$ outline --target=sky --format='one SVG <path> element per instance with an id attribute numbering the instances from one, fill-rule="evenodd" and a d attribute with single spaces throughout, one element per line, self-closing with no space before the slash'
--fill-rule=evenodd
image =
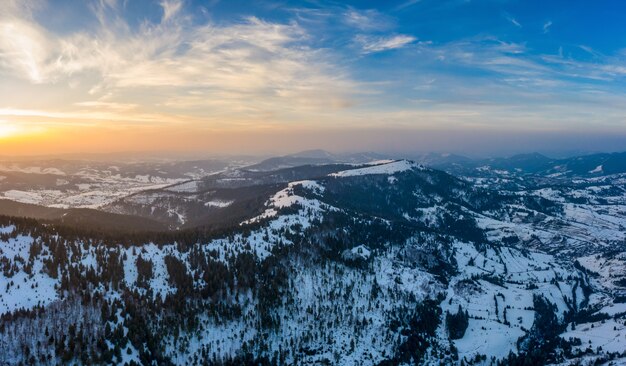
<path id="1" fill-rule="evenodd" d="M 129 0 L 2 0 L 0 15 L 0 156 L 131 151 L 156 151 L 246 154 L 290 152 L 321 147 L 332 151 L 449 152 L 472 154 L 503 154 L 516 152 L 603 151 L 626 150 L 626 3 L 621 1 L 447 0 L 349 1 Z"/>

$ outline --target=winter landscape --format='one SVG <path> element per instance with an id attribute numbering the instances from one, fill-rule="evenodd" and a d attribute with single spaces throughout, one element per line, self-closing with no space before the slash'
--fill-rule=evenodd
<path id="1" fill-rule="evenodd" d="M 333 1 L 329 0 L 0 0 L 0 366 L 53 365 L 159 365 L 520 366 L 543 365 L 566 366 L 626 365 L 626 40 L 625 5 L 622 1 L 450 0 Z"/>
<path id="2" fill-rule="evenodd" d="M 498 364 L 585 364 L 626 362 L 626 153 L 601 154 L 553 160 L 539 154 L 519 155 L 507 159 L 458 162 L 455 156 L 423 156 L 433 167 L 410 160 L 389 158 L 357 163 L 345 161 L 368 157 L 324 155 L 335 163 L 321 162 L 317 150 L 238 167 L 239 162 L 180 162 L 190 170 L 175 174 L 165 171 L 162 163 L 143 163 L 140 175 L 135 165 L 82 168 L 78 162 L 65 162 L 67 172 L 46 163 L 9 165 L 1 185 L 2 206 L 38 220 L 3 216 L 1 228 L 1 357 L 3 363 L 233 364 Z M 286 165 L 305 157 L 310 164 L 264 170 L 277 159 Z M 107 198 L 96 203 L 77 201 L 76 195 Z M 216 171 L 199 173 L 199 166 L 217 165 Z M 55 191 L 55 200 L 33 200 Z M 131 229 L 119 224 L 132 219 L 138 223 Z"/>

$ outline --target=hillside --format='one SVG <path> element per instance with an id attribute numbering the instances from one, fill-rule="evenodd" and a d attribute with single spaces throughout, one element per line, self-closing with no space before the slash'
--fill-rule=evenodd
<path id="1" fill-rule="evenodd" d="M 7 291 L 0 301 L 0 363 L 25 363 L 32 359 L 43 364 L 69 363 L 210 364 L 331 364 L 354 365 L 420 364 L 517 364 L 527 359 L 536 364 L 563 364 L 624 358 L 626 282 L 620 272 L 626 266 L 624 188 L 619 178 L 577 180 L 568 186 L 510 191 L 506 182 L 463 179 L 404 160 L 353 166 L 330 166 L 289 172 L 290 182 L 281 184 L 285 172 L 254 178 L 259 185 L 242 184 L 240 188 L 267 187 L 266 198 L 238 224 L 208 235 L 186 231 L 168 236 L 146 234 L 124 242 L 94 233 L 88 236 L 22 219 L 2 218 L 0 239 L 1 285 Z M 227 177 L 205 180 L 209 192 Z"/>

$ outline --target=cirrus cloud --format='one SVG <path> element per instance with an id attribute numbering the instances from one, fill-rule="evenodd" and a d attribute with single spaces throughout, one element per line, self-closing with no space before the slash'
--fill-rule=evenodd
<path id="1" fill-rule="evenodd" d="M 100 25 L 96 30 L 82 30 L 66 35 L 60 35 L 43 27 L 16 7 L 0 17 L 0 72 L 23 79 L 33 84 L 76 84 L 86 86 L 89 91 L 65 108 L 99 108 L 103 106 L 132 105 L 137 108 L 119 110 L 123 114 L 144 113 L 148 108 L 171 114 L 187 109 L 209 121 L 214 118 L 238 118 L 252 121 L 272 117 L 278 120 L 294 117 L 288 115 L 304 109 L 314 117 L 315 113 L 350 107 L 365 89 L 362 84 L 352 80 L 346 72 L 332 63 L 332 56 L 323 50 L 313 49 L 307 45 L 308 35 L 305 29 L 293 22 L 268 22 L 255 17 L 247 17 L 228 24 L 195 23 L 184 10 L 183 1 L 161 1 L 163 16 L 159 22 L 145 22 L 134 28 L 123 20 L 123 6 L 112 0 L 92 3 L 91 8 Z"/>
<path id="2" fill-rule="evenodd" d="M 410 35 L 398 34 L 400 35 L 386 36 L 381 36 L 359 35 L 355 38 L 356 43 L 360 45 L 363 53 L 373 53 L 402 48 L 416 41 L 418 39 Z"/>

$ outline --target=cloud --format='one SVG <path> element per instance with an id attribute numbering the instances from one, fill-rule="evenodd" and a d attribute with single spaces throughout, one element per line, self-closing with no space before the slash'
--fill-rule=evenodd
<path id="1" fill-rule="evenodd" d="M 80 102 L 73 104 L 80 107 L 86 107 L 90 109 L 100 109 L 118 111 L 128 111 L 139 108 L 138 104 L 127 103 L 123 103 L 107 102 L 100 100 L 96 101 L 92 101 Z"/>
<path id="2" fill-rule="evenodd" d="M 181 10 L 183 5 L 182 1 L 178 0 L 179 1 L 173 0 L 163 0 L 160 4 L 163 9 L 163 15 L 162 22 L 166 22 L 170 19 L 178 14 Z"/>
<path id="3" fill-rule="evenodd" d="M 408 0 L 404 2 L 395 7 L 394 10 L 398 11 L 414 5 L 422 1 L 420 0 Z"/>
<path id="4" fill-rule="evenodd" d="M 42 33 L 37 27 L 23 21 L 16 19 L 0 23 L 0 65 L 4 68 L 10 70 L 15 73 L 23 75 L 34 83 L 40 83 L 44 81 L 47 71 L 51 66 L 47 63 L 50 50 Z"/>
<path id="5" fill-rule="evenodd" d="M 524 122 L 523 126 L 529 127 L 532 119 L 555 128 L 571 125 L 585 126 L 616 125 L 626 116 L 618 100 L 624 99 L 624 91 L 617 87 L 619 83 L 610 82 L 626 79 L 626 62 L 618 55 L 611 57 L 605 56 L 583 61 L 557 55 L 542 55 L 527 49 L 525 44 L 503 42 L 492 36 L 455 41 L 441 44 L 416 44 L 416 53 L 420 57 L 411 64 L 414 69 L 420 70 L 422 81 L 433 77 L 439 81 L 427 87 L 411 88 L 417 100 L 428 100 L 427 104 L 419 104 L 419 109 L 430 108 L 445 101 L 448 110 L 474 102 L 477 111 L 480 105 L 489 104 L 516 115 L 528 114 L 525 110 L 534 110 L 533 117 Z M 496 113 L 497 109 L 485 109 L 482 117 L 486 123 L 496 125 L 500 122 L 508 126 L 517 126 L 515 119 Z M 404 79 L 419 82 L 419 78 L 407 73 L 402 75 Z"/>
<path id="6" fill-rule="evenodd" d="M 508 13 L 504 12 L 503 14 L 504 18 L 510 22 L 510 23 L 519 28 L 523 27 L 522 26 L 515 18 Z"/>
<path id="7" fill-rule="evenodd" d="M 602 55 L 591 47 L 584 45 L 579 45 L 578 48 L 582 50 L 595 57 L 601 57 Z"/>
<path id="8" fill-rule="evenodd" d="M 385 36 L 378 36 L 360 35 L 355 38 L 356 43 L 360 45 L 363 53 L 372 53 L 401 48 L 416 41 L 418 39 L 412 36 L 399 34 L 401 35 Z"/>
<path id="9" fill-rule="evenodd" d="M 553 22 L 551 21 L 547 21 L 543 26 L 543 33 L 545 34 L 549 32 L 550 28 L 553 24 Z"/>
<path id="10" fill-rule="evenodd" d="M 0 12 L 0 69 L 7 69 L 14 73 L 24 75 L 33 82 L 38 83 L 42 82 L 49 67 L 45 65 L 50 55 L 51 50 L 45 35 L 45 31 L 32 20 L 33 12 L 43 5 L 38 1 L 20 0 L 7 0 Z"/>
<path id="11" fill-rule="evenodd" d="M 360 10 L 352 8 L 348 8 L 348 10 L 344 12 L 344 22 L 349 26 L 364 31 L 376 31 L 387 30 L 393 26 L 393 22 L 390 17 L 374 9 Z"/>
<path id="12" fill-rule="evenodd" d="M 18 15 L 27 18 L 32 18 L 33 12 L 42 8 L 43 4 L 43 0 L 4 0 L 2 5 L 3 7 L 2 11 L 0 14 L 4 14 L 5 17 L 10 16 L 14 16 Z"/>
<path id="13" fill-rule="evenodd" d="M 145 22 L 134 28 L 123 20 L 123 8 L 116 3 L 94 2 L 92 8 L 100 24 L 100 28 L 62 35 L 41 27 L 36 21 L 16 11 L 9 16 L 0 18 L 0 71 L 36 84 L 79 85 L 87 89 L 83 97 L 65 107 L 95 110 L 93 117 L 121 112 L 131 120 L 134 112 L 139 120 L 146 120 L 140 114 L 147 109 L 160 109 L 159 113 L 174 115 L 189 112 L 185 108 L 193 108 L 194 118 L 203 116 L 209 121 L 219 118 L 253 122 L 271 117 L 278 121 L 304 119 L 297 111 L 308 111 L 310 120 L 326 112 L 350 107 L 367 89 L 364 85 L 351 79 L 346 71 L 333 64 L 329 51 L 310 48 L 307 44 L 310 35 L 299 24 L 271 22 L 251 17 L 227 24 L 194 23 L 185 11 L 183 2 L 169 0 L 160 3 L 164 15 L 158 23 Z M 394 47 L 393 41 L 386 47 Z M 67 116 L 74 117 L 73 110 Z"/>

